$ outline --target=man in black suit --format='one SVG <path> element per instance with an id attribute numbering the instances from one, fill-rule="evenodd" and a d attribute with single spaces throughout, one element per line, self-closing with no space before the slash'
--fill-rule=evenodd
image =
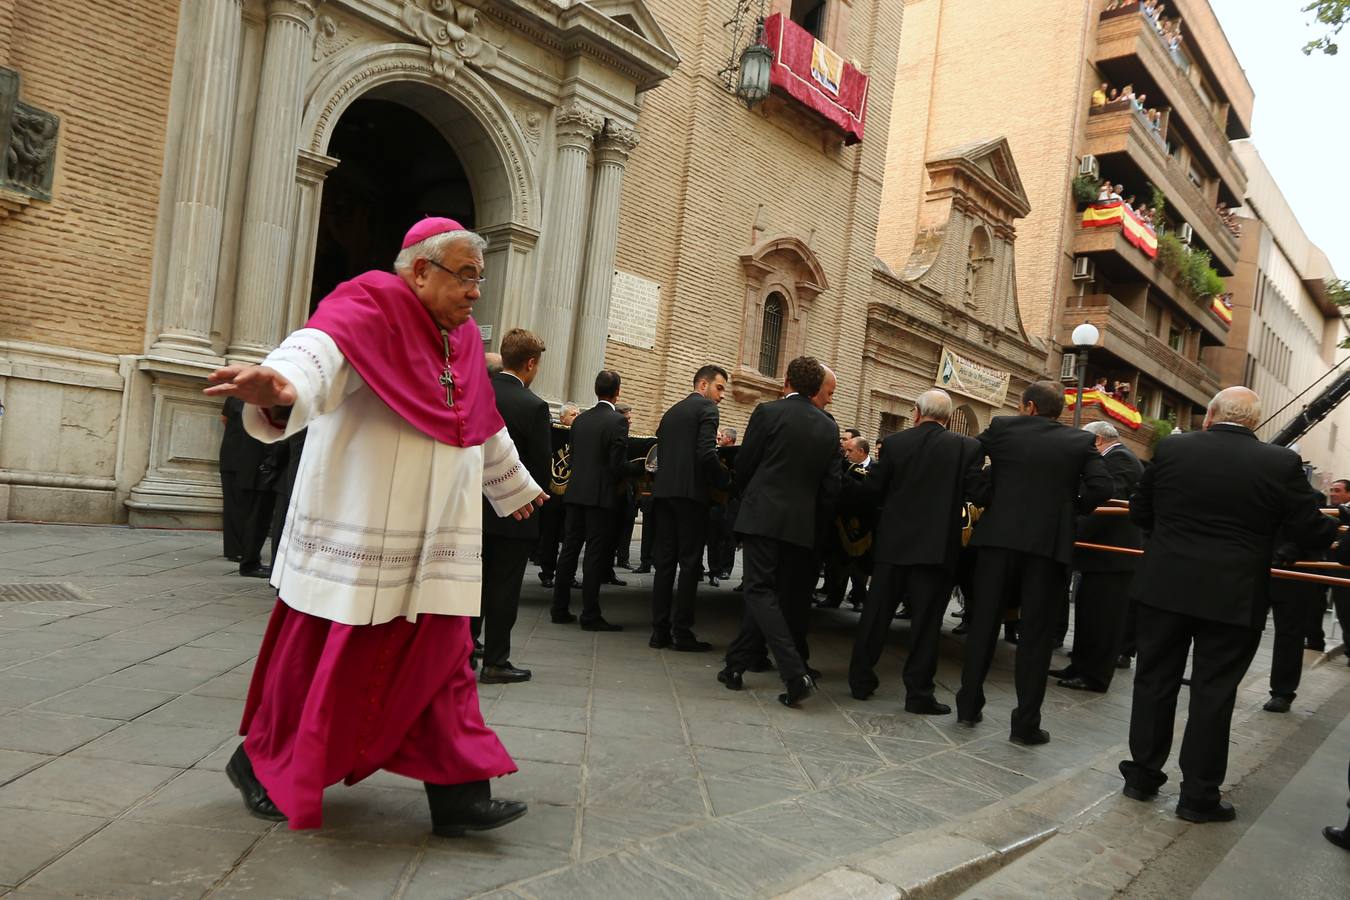
<path id="1" fill-rule="evenodd" d="M 523 577 L 531 550 L 539 541 L 538 516 L 521 519 L 498 516 L 485 498 L 483 510 L 483 567 L 481 616 L 472 619 L 472 632 L 475 639 L 483 632 L 481 683 L 516 683 L 530 680 L 530 671 L 514 667 L 509 660 L 511 630 L 516 622 Z M 537 484 L 547 484 L 550 476 L 551 426 L 548 403 L 528 389 L 537 374 L 545 347 L 542 340 L 527 330 L 516 328 L 504 335 L 501 345 L 502 370 L 491 377 L 496 405 L 524 466 Z"/>
<path id="2" fill-rule="evenodd" d="M 843 488 L 836 517 L 831 522 L 825 545 L 827 549 L 824 573 L 825 599 L 818 603 L 819 608 L 840 608 L 847 592 L 854 609 L 861 609 L 867 593 L 867 580 L 872 571 L 875 516 L 875 496 L 865 487 L 874 467 L 870 443 L 862 437 L 850 437 L 843 442 L 844 472 Z"/>
<path id="3" fill-rule="evenodd" d="M 1328 498 L 1331 506 L 1339 508 L 1341 524 L 1350 524 L 1350 480 L 1339 479 L 1331 483 L 1328 492 Z M 1336 616 L 1341 628 L 1342 635 L 1350 634 L 1350 587 L 1332 586 L 1331 597 Z M 1347 665 L 1350 665 L 1350 653 L 1347 653 Z M 1347 549 L 1350 552 L 1350 541 L 1346 541 Z"/>
<path id="4" fill-rule="evenodd" d="M 554 577 L 565 521 L 565 506 L 563 499 L 570 470 L 570 447 L 566 441 L 565 436 L 570 436 L 570 426 L 580 411 L 574 404 L 566 404 L 561 408 L 558 423 L 553 427 L 557 430 L 551 434 L 550 478 L 548 488 L 551 500 L 538 510 L 540 536 L 535 555 L 539 568 L 538 577 L 543 587 L 550 589 L 554 588 Z M 564 443 L 554 449 L 553 444 L 558 436 L 564 436 Z M 559 483 L 554 477 L 555 468 L 564 480 Z"/>
<path id="5" fill-rule="evenodd" d="M 982 686 L 995 653 L 1005 593 L 1020 607 L 1021 624 L 1015 664 L 1015 680 L 1018 704 L 1011 716 L 1010 741 L 1030 745 L 1047 743 L 1050 735 L 1040 727 L 1040 713 L 1060 610 L 1067 601 L 1068 572 L 1075 532 L 1075 512 L 1087 513 L 1110 497 L 1111 478 L 1091 435 L 1058 422 L 1065 391 L 1058 383 L 1043 381 L 1031 384 L 1022 395 L 1021 415 L 996 417 L 978 439 L 991 462 L 989 497 L 970 544 L 979 549 L 972 602 L 967 605 L 965 623 L 968 629 L 960 691 L 957 696 L 958 722 L 972 726 L 980 721 L 985 700 Z"/>
<path id="6" fill-rule="evenodd" d="M 805 609 L 785 609 L 782 604 L 809 603 L 810 584 L 802 592 L 802 581 L 813 577 L 817 507 L 832 508 L 840 490 L 841 466 L 837 425 L 823 410 L 833 392 L 834 376 L 813 357 L 798 357 L 789 364 L 786 377 L 788 393 L 783 399 L 759 405 L 752 413 L 736 463 L 736 480 L 742 499 L 734 529 L 742 541 L 746 614 L 741 631 L 728 649 L 725 666 L 717 679 L 733 691 L 741 689 L 744 670 L 757 666 L 766 642 L 787 689 L 778 699 L 792 707 L 814 690 L 792 626 L 796 622 L 804 634 Z"/>
<path id="7" fill-rule="evenodd" d="M 652 597 L 652 634 L 648 645 L 654 649 L 670 648 L 678 651 L 697 652 L 711 650 L 711 644 L 697 639 L 693 632 L 695 595 L 702 576 L 702 560 L 709 522 L 709 487 L 725 488 L 731 479 L 717 457 L 716 440 L 719 423 L 718 406 L 726 390 L 728 375 L 722 367 L 706 364 L 695 373 L 692 392 L 664 413 L 657 430 L 658 461 L 653 488 L 653 523 L 656 529 L 654 553 L 655 573 Z M 676 587 L 676 568 L 680 577 Z"/>
<path id="8" fill-rule="evenodd" d="M 910 647 L 904 670 L 906 712 L 928 715 L 946 715 L 951 707 L 934 699 L 934 685 L 942 620 L 954 585 L 961 548 L 961 513 L 965 500 L 979 478 L 985 455 L 979 441 L 946 430 L 954 406 L 947 392 L 933 388 L 917 397 L 913 413 L 914 426 L 883 439 L 879 460 L 869 478 L 869 489 L 882 504 L 875 531 L 873 583 L 866 597 L 849 667 L 850 690 L 856 699 L 867 699 L 880 684 L 875 672 L 891 622 L 902 599 L 907 599 L 911 613 Z"/>
<path id="9" fill-rule="evenodd" d="M 735 552 L 734 517 L 737 501 L 728 492 L 714 500 L 709 509 L 709 523 L 707 545 L 708 574 L 711 586 L 718 587 L 718 579 L 729 577 L 734 566 Z M 734 427 L 724 425 L 719 428 L 716 441 L 718 449 L 736 446 L 738 432 Z"/>
<path id="10" fill-rule="evenodd" d="M 607 576 L 614 549 L 621 478 L 642 473 L 642 463 L 628 461 L 628 421 L 614 406 L 622 386 L 619 372 L 603 369 L 595 379 L 596 405 L 575 417 L 570 434 L 571 475 L 564 500 L 567 511 L 562 546 L 557 560 L 551 620 L 559 625 L 577 620 L 569 610 L 571 586 L 583 543 L 586 551 L 582 563 L 582 596 L 581 629 L 589 631 L 622 631 L 621 625 L 609 623 L 602 617 L 599 602 L 599 588 Z"/>
<path id="11" fill-rule="evenodd" d="M 1075 625 L 1072 661 L 1068 667 L 1048 673 L 1060 678 L 1059 685 L 1070 689 L 1106 693 L 1115 673 L 1123 642 L 1130 581 L 1138 563 L 1138 557 L 1126 554 L 1076 549 L 1073 556 L 1073 568 L 1081 574 L 1075 601 Z M 1134 494 L 1143 472 L 1143 466 L 1133 452 L 1121 443 L 1116 428 L 1105 422 L 1091 422 L 1082 429 L 1092 435 L 1112 480 L 1111 499 L 1127 500 Z M 1077 541 L 1138 549 L 1142 547 L 1142 536 L 1126 515 L 1088 515 L 1078 518 Z"/>
<path id="12" fill-rule="evenodd" d="M 239 575 L 266 578 L 270 576 L 270 567 L 261 564 L 261 552 L 271 530 L 275 501 L 274 486 L 279 476 L 277 451 L 246 433 L 242 421 L 243 402 L 231 396 L 225 400 L 220 416 L 224 427 L 219 454 L 223 507 L 224 556 L 239 561 Z"/>
<path id="13" fill-rule="evenodd" d="M 1322 497 L 1308 484 L 1298 455 L 1285 448 L 1261 443 L 1252 430 L 1261 419 L 1260 399 L 1249 389 L 1235 386 L 1219 392 L 1210 403 L 1202 431 L 1166 438 L 1159 444 L 1131 502 L 1131 519 L 1150 536 L 1131 588 L 1139 604 L 1136 636 L 1138 655 L 1130 724 L 1130 759 L 1120 763 L 1127 798 L 1150 800 L 1167 779 L 1162 770 L 1171 750 L 1177 698 L 1188 655 L 1193 647 L 1189 713 L 1179 757 L 1183 777 L 1176 815 L 1192 822 L 1230 821 L 1236 812 L 1218 793 L 1226 774 L 1230 725 L 1237 689 L 1258 648 L 1269 602 L 1269 567 L 1280 531 L 1295 542 L 1325 548 L 1336 536 L 1336 522 L 1320 513 Z"/>

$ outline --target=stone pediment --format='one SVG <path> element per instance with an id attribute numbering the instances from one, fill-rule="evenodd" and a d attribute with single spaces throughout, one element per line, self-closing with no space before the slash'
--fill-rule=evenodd
<path id="1" fill-rule="evenodd" d="M 589 2 L 576 4 L 590 6 L 632 31 L 662 51 L 678 59 L 678 54 L 675 47 L 643 0 L 589 0 Z"/>
<path id="2" fill-rule="evenodd" d="M 1031 209 L 1031 205 L 1021 181 L 1007 138 L 999 137 L 962 145 L 936 153 L 927 159 L 925 165 L 932 180 L 937 181 L 937 173 L 955 169 L 996 198 L 1006 207 L 1003 211 L 1008 221 L 1026 216 Z"/>

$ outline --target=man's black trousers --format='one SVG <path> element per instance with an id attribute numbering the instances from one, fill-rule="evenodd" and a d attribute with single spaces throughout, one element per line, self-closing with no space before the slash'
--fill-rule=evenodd
<path id="1" fill-rule="evenodd" d="M 1128 594 L 1133 572 L 1089 572 L 1081 573 L 1075 603 L 1072 671 L 1103 691 L 1108 688 L 1116 671 L 1115 662 L 1123 650 L 1126 617 L 1129 607 Z"/>
<path id="2" fill-rule="evenodd" d="M 555 614 L 567 612 L 570 604 L 570 587 L 580 558 L 582 571 L 582 605 L 580 620 L 583 625 L 601 619 L 599 600 L 600 585 L 610 569 L 613 557 L 617 520 L 613 509 L 572 504 L 566 507 L 566 517 L 562 544 L 557 561 L 552 609 Z M 583 544 L 585 549 L 583 558 L 581 552 Z"/>
<path id="3" fill-rule="evenodd" d="M 535 544 L 534 540 L 485 535 L 483 541 L 483 575 L 480 617 L 471 619 L 471 631 L 476 640 L 482 632 L 484 649 L 482 660 L 484 666 L 506 666 L 510 656 L 510 635 L 517 619 L 522 583 L 530 552 Z"/>
<path id="4" fill-rule="evenodd" d="M 652 517 L 656 530 L 654 553 L 655 572 L 652 599 L 652 626 L 654 634 L 683 639 L 692 638 L 695 619 L 695 600 L 698 586 L 702 578 L 702 560 L 709 522 L 708 504 L 685 498 L 656 498 L 652 504 Z"/>
<path id="5" fill-rule="evenodd" d="M 882 654 L 891 623 L 901 602 L 907 599 L 911 613 L 909 654 L 905 662 L 903 675 L 907 700 L 931 699 L 934 695 L 934 678 L 937 667 L 941 625 L 951 594 L 955 576 L 940 566 L 899 566 L 878 563 L 874 569 L 871 587 L 866 596 L 849 667 L 849 685 L 854 694 L 869 694 L 880 685 L 875 670 Z"/>
<path id="6" fill-rule="evenodd" d="M 803 557 L 809 557 L 813 562 L 815 557 L 804 548 L 767 537 L 742 535 L 745 615 L 741 631 L 729 647 L 726 656 L 727 669 L 742 672 L 763 658 L 765 645 L 772 654 L 781 678 L 786 682 L 805 674 L 805 662 L 798 650 L 791 624 L 796 619 L 804 620 L 806 612 L 785 609 L 783 603 L 800 603 Z M 805 626 L 799 622 L 803 644 Z"/>

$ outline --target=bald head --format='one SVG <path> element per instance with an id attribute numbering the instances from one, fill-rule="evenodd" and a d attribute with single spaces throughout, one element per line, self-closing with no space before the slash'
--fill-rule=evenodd
<path id="1" fill-rule="evenodd" d="M 831 368 L 822 364 L 824 376 L 820 389 L 810 398 L 813 405 L 823 410 L 830 404 L 837 385 L 837 379 Z"/>
<path id="2" fill-rule="evenodd" d="M 1210 401 L 1204 423 L 1206 429 L 1215 424 L 1228 423 L 1242 426 L 1254 430 L 1260 422 L 1261 412 L 1261 402 L 1259 396 L 1249 388 L 1238 386 L 1222 389 Z"/>
<path id="3" fill-rule="evenodd" d="M 934 421 L 945 426 L 950 420 L 953 409 L 953 402 L 950 396 L 946 391 L 934 388 L 924 392 L 915 400 L 915 424 L 925 421 Z"/>

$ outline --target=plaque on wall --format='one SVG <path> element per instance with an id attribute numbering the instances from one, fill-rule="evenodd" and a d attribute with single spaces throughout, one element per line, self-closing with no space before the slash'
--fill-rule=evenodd
<path id="1" fill-rule="evenodd" d="M 660 284 L 629 273 L 615 271 L 613 280 L 608 322 L 609 340 L 644 349 L 652 349 L 655 343 L 656 327 L 660 301 Z"/>

